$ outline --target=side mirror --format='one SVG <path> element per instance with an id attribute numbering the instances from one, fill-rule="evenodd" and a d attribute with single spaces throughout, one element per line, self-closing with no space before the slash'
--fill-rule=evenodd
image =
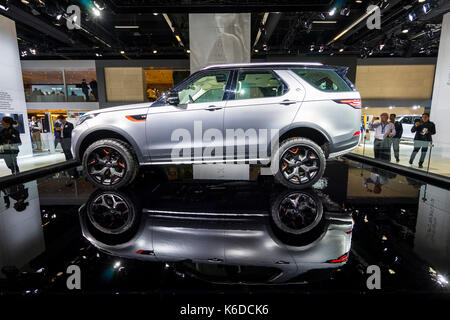
<path id="1" fill-rule="evenodd" d="M 178 105 L 180 101 L 179 100 L 178 92 L 176 91 L 171 90 L 167 92 L 167 95 L 166 100 L 168 104 L 174 105 Z"/>

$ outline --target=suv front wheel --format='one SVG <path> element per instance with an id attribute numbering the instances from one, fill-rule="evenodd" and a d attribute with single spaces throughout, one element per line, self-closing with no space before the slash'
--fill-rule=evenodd
<path id="1" fill-rule="evenodd" d="M 118 139 L 102 139 L 91 144 L 86 150 L 83 156 L 83 167 L 86 177 L 96 186 L 103 189 L 108 190 L 119 188 L 127 185 L 133 181 L 139 169 L 139 165 L 130 145 Z"/>
<path id="2" fill-rule="evenodd" d="M 277 181 L 287 187 L 295 189 L 304 189 L 310 187 L 320 179 L 325 171 L 326 159 L 323 151 L 321 147 L 310 139 L 297 137 L 284 140 L 274 154 L 272 161 L 272 171 Z"/>

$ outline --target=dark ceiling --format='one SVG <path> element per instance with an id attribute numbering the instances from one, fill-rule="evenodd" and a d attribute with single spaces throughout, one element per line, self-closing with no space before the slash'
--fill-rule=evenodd
<path id="1" fill-rule="evenodd" d="M 234 0 L 182 0 L 178 1 L 170 0 L 102 0 L 57 1 L 43 0 L 0 0 L 0 5 L 9 10 L 0 9 L 0 13 L 16 21 L 20 52 L 23 59 L 116 59 L 187 58 L 189 53 L 189 13 L 251 12 L 251 41 L 253 58 L 262 58 L 267 55 L 279 56 L 296 55 L 350 55 L 363 57 L 398 56 L 402 57 L 437 56 L 442 18 L 444 13 L 450 11 L 450 0 L 416 0 L 412 1 L 394 0 L 361 1 L 351 0 L 280 1 Z M 379 5 L 381 9 L 381 29 L 368 30 L 365 18 L 334 42 L 335 37 L 365 14 L 367 7 L 372 4 Z M 81 8 L 81 29 L 69 30 L 66 25 L 67 7 L 74 4 Z M 429 5 L 429 12 L 424 13 L 424 5 Z M 336 8 L 334 15 L 329 15 L 332 8 Z M 96 16 L 94 8 L 98 10 Z"/>

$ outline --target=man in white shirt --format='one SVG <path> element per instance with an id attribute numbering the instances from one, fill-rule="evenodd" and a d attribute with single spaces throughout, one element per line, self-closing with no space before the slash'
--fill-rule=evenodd
<path id="1" fill-rule="evenodd" d="M 374 155 L 375 159 L 385 160 L 386 161 L 390 161 L 391 156 L 390 153 L 390 142 L 388 138 L 395 136 L 396 132 L 394 123 L 388 121 L 388 114 L 383 112 L 380 116 L 381 121 L 375 123 L 375 118 L 373 118 L 371 123 L 369 124 L 369 128 L 375 130 L 374 151 Z"/>

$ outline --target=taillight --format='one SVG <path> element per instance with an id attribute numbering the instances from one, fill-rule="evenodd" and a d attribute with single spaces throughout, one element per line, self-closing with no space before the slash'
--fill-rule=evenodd
<path id="1" fill-rule="evenodd" d="M 361 134 L 361 132 L 360 131 L 356 131 L 353 135 L 353 136 L 357 136 Z"/>
<path id="2" fill-rule="evenodd" d="M 340 100 L 334 100 L 335 102 L 343 104 L 346 104 L 352 107 L 357 109 L 361 109 L 362 103 L 361 104 L 361 99 L 342 99 Z"/>
<path id="3" fill-rule="evenodd" d="M 346 262 L 348 259 L 349 253 L 345 253 L 345 254 L 335 259 L 329 260 L 325 262 L 329 263 L 339 263 Z"/>

